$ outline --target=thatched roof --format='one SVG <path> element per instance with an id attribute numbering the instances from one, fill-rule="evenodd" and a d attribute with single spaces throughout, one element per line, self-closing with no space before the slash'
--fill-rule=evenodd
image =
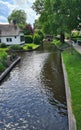
<path id="1" fill-rule="evenodd" d="M 14 36 L 20 35 L 19 34 L 22 30 L 16 25 L 12 24 L 0 24 L 0 37 Z"/>

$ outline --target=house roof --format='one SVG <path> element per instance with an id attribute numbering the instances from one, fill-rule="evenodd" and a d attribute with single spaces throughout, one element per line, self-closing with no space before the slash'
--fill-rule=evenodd
<path id="1" fill-rule="evenodd" d="M 20 35 L 18 34 L 22 31 L 17 25 L 11 24 L 0 24 L 0 37 L 3 36 L 1 37 L 6 36 L 4 37 L 9 36 L 15 36 Z"/>

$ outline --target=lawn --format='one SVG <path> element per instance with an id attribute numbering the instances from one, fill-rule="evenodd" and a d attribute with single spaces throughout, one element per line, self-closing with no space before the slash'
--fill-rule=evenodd
<path id="1" fill-rule="evenodd" d="M 35 49 L 40 45 L 34 44 L 32 43 L 31 45 L 30 43 L 28 44 L 23 45 L 23 50 L 26 50 Z"/>
<path id="2" fill-rule="evenodd" d="M 8 51 L 10 49 L 7 47 L 5 48 L 0 48 L 0 51 Z"/>
<path id="3" fill-rule="evenodd" d="M 65 66 L 67 71 L 68 79 L 71 91 L 72 105 L 74 115 L 75 115 L 77 127 L 77 130 L 81 130 L 81 55 L 77 52 L 74 50 L 72 50 L 72 55 L 69 49 L 68 50 L 63 52 L 62 54 L 64 61 Z"/>

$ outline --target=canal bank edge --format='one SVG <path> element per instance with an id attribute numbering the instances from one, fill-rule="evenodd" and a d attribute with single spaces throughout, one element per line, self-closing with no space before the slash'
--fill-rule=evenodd
<path id="1" fill-rule="evenodd" d="M 19 57 L 6 69 L 0 76 L 0 83 L 12 69 L 21 59 L 21 57 Z"/>
<path id="2" fill-rule="evenodd" d="M 68 114 L 68 120 L 69 130 L 77 130 L 76 125 L 76 121 L 74 115 L 72 111 L 71 97 L 70 87 L 69 86 L 67 74 L 64 63 L 62 55 L 61 56 L 62 62 L 62 66 L 64 78 L 65 87 L 66 95 L 67 106 Z"/>

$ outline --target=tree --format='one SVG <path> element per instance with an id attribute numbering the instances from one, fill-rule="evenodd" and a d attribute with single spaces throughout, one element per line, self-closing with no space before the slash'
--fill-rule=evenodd
<path id="1" fill-rule="evenodd" d="M 32 26 L 30 25 L 32 24 L 27 24 L 24 28 L 24 33 L 25 35 L 29 35 L 34 33 L 34 30 Z"/>
<path id="2" fill-rule="evenodd" d="M 26 24 L 26 12 L 25 14 L 24 10 L 13 10 L 9 17 L 8 18 L 9 23 L 14 22 L 15 25 L 16 23 L 21 26 Z"/>
<path id="3" fill-rule="evenodd" d="M 32 8 L 38 13 L 36 14 L 41 14 L 44 10 L 44 0 L 36 0 L 33 4 Z"/>
<path id="4" fill-rule="evenodd" d="M 43 2 L 42 6 L 43 7 L 39 8 L 40 7 L 42 0 L 36 0 L 34 4 L 34 8 L 36 12 L 40 14 L 40 16 L 39 20 L 41 24 L 44 31 L 45 32 L 53 34 L 55 33 L 56 34 L 60 34 L 61 38 L 61 42 L 64 42 L 64 34 L 65 32 L 69 32 L 70 35 L 71 33 L 71 31 L 75 29 L 77 29 L 81 26 L 78 25 L 81 23 L 81 8 L 80 10 L 81 6 L 80 8 L 81 2 L 81 0 L 67 0 L 69 1 L 65 0 L 43 0 Z M 39 9 L 39 12 L 38 10 Z"/>

